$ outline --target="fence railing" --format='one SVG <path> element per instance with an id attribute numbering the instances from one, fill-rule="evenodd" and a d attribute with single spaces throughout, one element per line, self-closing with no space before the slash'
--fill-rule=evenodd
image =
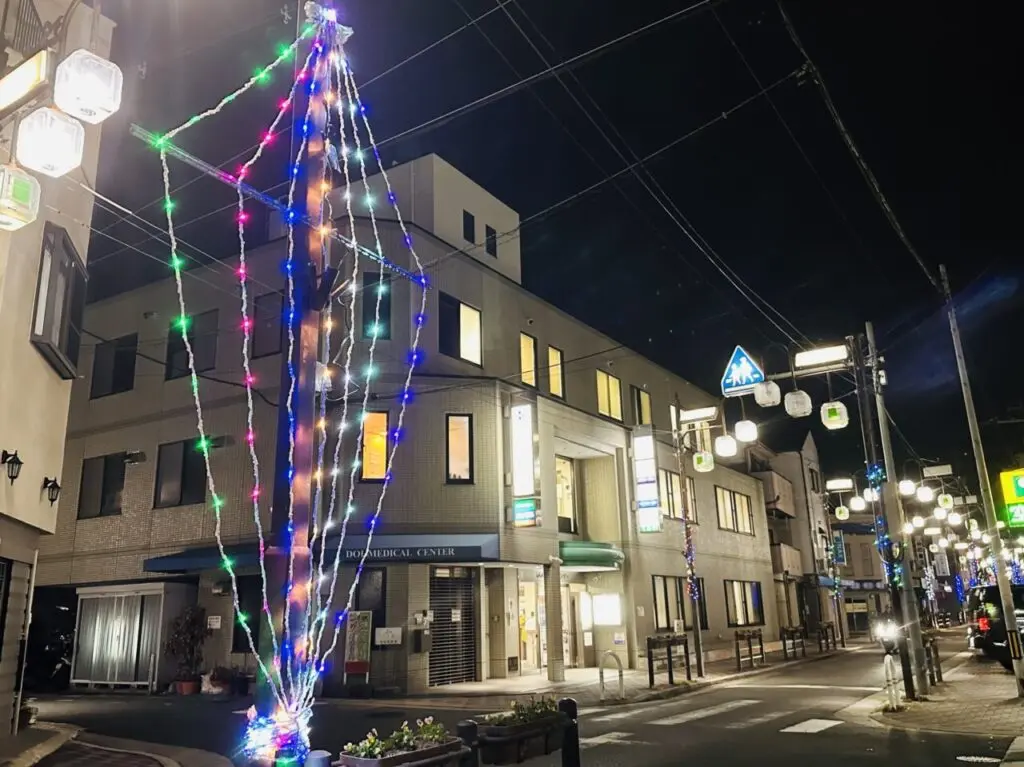
<path id="1" fill-rule="evenodd" d="M 673 648 L 681 648 L 686 680 L 691 682 L 692 676 L 688 636 L 681 634 L 662 634 L 658 635 L 648 636 L 646 640 L 649 687 L 653 688 L 655 684 L 656 662 L 656 651 L 664 649 L 667 667 L 668 681 L 670 685 L 675 685 L 675 661 L 678 656 L 674 657 Z"/>
<path id="2" fill-rule="evenodd" d="M 761 665 L 766 665 L 766 656 L 763 638 L 763 631 L 759 629 L 752 629 L 735 631 L 735 655 L 737 671 L 742 671 L 744 663 L 748 663 L 752 669 L 759 659 Z M 746 647 L 746 654 L 744 655 L 741 650 L 741 645 Z M 756 654 L 754 647 L 755 641 L 758 646 Z"/>

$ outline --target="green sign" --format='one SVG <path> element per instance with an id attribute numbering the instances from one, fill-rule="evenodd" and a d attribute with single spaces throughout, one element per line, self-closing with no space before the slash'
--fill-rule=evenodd
<path id="1" fill-rule="evenodd" d="M 1012 527 L 1020 527 L 1024 526 L 1024 503 L 1016 503 L 1006 505 L 1007 517 L 1007 524 Z"/>
<path id="2" fill-rule="evenodd" d="M 513 524 L 517 527 L 534 527 L 537 523 L 537 498 L 523 498 L 513 500 Z"/>
<path id="3" fill-rule="evenodd" d="M 1005 521 L 1008 527 L 1019 528 L 1024 527 L 1024 468 L 1000 472 L 999 479 L 1002 492 Z"/>

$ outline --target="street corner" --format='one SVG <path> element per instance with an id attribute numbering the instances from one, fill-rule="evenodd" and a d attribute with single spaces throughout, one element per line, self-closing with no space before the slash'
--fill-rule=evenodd
<path id="1" fill-rule="evenodd" d="M 883 691 L 867 696 L 844 708 L 837 711 L 835 715 L 839 719 L 865 727 L 878 729 L 891 727 L 890 722 L 883 718 L 885 708 L 887 704 L 887 694 Z"/>
<path id="2" fill-rule="evenodd" d="M 870 719 L 880 725 L 895 729 L 964 735 L 1006 738 L 1017 738 L 1024 733 L 1024 706 L 1019 701 L 1013 700 L 975 705 L 965 705 L 964 701 L 956 700 L 926 700 L 904 701 L 900 709 L 895 711 L 884 710 L 881 706 L 870 715 Z M 1020 755 L 1024 761 L 1024 746 Z"/>

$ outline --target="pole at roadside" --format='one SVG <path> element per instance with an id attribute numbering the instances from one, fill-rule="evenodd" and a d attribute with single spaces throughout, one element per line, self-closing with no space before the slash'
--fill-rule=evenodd
<path id="1" fill-rule="evenodd" d="M 1016 684 L 1018 697 L 1024 697 L 1024 661 L 1021 644 L 1021 639 L 1007 566 L 1003 558 L 1003 543 L 998 529 L 994 498 L 982 441 L 954 305 L 945 266 L 939 266 L 951 333 L 977 471 L 983 511 L 987 526 L 992 532 L 991 542 L 1002 612 L 1007 620 L 1007 637 Z M 1009 623 L 1010 616 L 1014 616 L 1013 624 Z"/>
<path id="2" fill-rule="evenodd" d="M 695 567 L 695 554 L 692 533 L 692 517 L 693 509 L 687 504 L 683 520 L 684 542 L 684 557 L 686 561 L 687 583 L 693 619 L 693 641 L 697 678 L 705 677 L 705 662 L 703 654 L 699 583 Z M 673 441 L 677 459 L 681 484 L 685 488 L 686 476 L 683 456 L 682 435 L 678 423 L 672 423 Z M 683 413 L 678 393 L 675 397 L 676 414 Z"/>

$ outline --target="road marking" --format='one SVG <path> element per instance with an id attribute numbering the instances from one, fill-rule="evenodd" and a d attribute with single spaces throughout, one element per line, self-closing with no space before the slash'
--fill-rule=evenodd
<path id="1" fill-rule="evenodd" d="M 764 724 L 783 717 L 793 714 L 797 710 L 782 710 L 767 713 L 757 717 L 723 725 L 728 729 L 741 729 Z"/>
<path id="2" fill-rule="evenodd" d="M 841 720 L 809 719 L 781 730 L 779 731 L 783 733 L 796 733 L 811 734 L 824 731 L 842 723 Z"/>
<path id="3" fill-rule="evenodd" d="M 759 700 L 737 700 L 727 702 L 714 706 L 684 712 L 680 714 L 649 722 L 650 725 L 669 726 L 681 724 L 717 715 L 759 703 Z"/>
<path id="4" fill-rule="evenodd" d="M 1001 759 L 987 756 L 969 756 L 957 756 L 955 760 L 970 763 L 1000 763 Z"/>
<path id="5" fill-rule="evenodd" d="M 604 745 L 650 746 L 654 744 L 648 742 L 632 740 L 628 739 L 632 733 L 618 732 L 610 732 L 604 734 L 592 737 L 580 739 L 580 744 L 582 749 L 590 748 L 595 746 Z"/>
<path id="6" fill-rule="evenodd" d="M 733 688 L 760 688 L 783 689 L 827 690 L 866 692 L 876 692 L 880 690 L 880 687 L 858 686 L 846 686 L 803 684 L 782 685 L 776 684 L 745 684 L 741 682 L 737 682 L 722 686 Z"/>

